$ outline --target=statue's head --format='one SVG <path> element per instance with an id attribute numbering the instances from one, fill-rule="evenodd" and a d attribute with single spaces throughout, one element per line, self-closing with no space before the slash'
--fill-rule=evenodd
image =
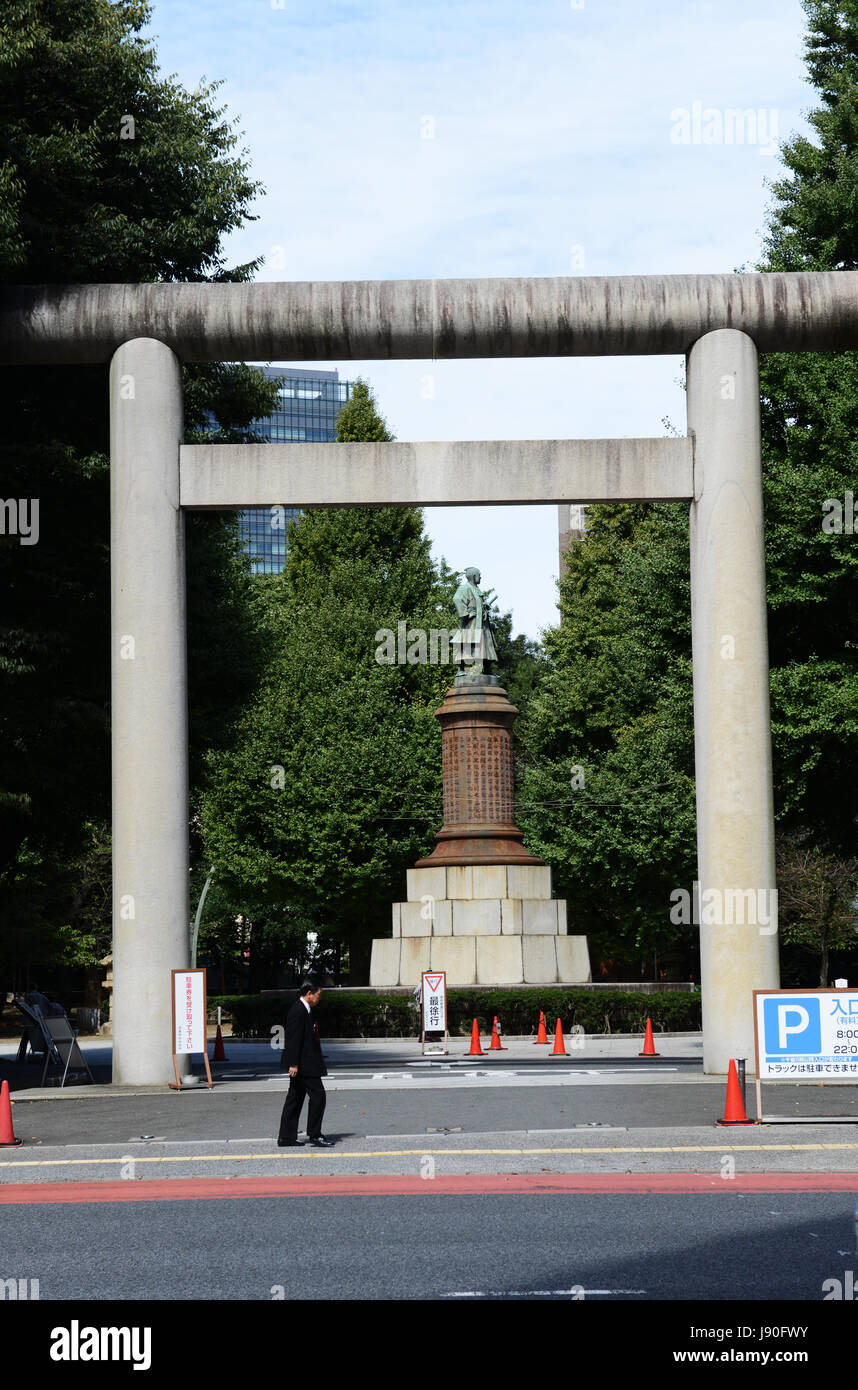
<path id="1" fill-rule="evenodd" d="M 481 579 L 481 575 L 479 570 L 473 567 L 465 569 L 464 573 L 466 578 L 473 584 L 478 585 Z"/>

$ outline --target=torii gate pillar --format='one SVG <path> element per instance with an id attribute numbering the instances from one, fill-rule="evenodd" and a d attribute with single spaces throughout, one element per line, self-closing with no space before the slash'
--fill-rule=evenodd
<path id="1" fill-rule="evenodd" d="M 111 624 L 114 953 L 113 1036 L 113 1082 L 120 1084 L 163 1084 L 172 1071 L 170 971 L 189 966 L 188 737 L 184 517 L 179 504 L 179 452 L 183 429 L 181 364 L 169 347 L 154 339 L 137 338 L 117 349 L 111 362 Z"/>
<path id="2" fill-rule="evenodd" d="M 703 335 L 693 346 L 687 361 L 688 431 L 694 438 L 694 495 L 690 515 L 693 674 L 702 997 L 705 1073 L 725 1073 L 731 1058 L 745 1057 L 753 1070 L 754 1042 L 751 990 L 779 988 L 762 484 L 758 360 L 755 342 L 743 332 L 723 328 Z"/>

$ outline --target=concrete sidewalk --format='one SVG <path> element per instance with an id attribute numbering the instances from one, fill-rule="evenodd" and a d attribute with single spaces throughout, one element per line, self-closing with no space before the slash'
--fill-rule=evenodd
<path id="1" fill-rule="evenodd" d="M 785 1123 L 716 1128 L 724 1109 L 725 1077 L 703 1076 L 701 1034 L 656 1034 L 657 1058 L 642 1058 L 640 1036 L 567 1037 L 567 1056 L 552 1057 L 553 1044 L 536 1046 L 532 1039 L 505 1039 L 504 1050 L 469 1056 L 469 1038 L 452 1039 L 447 1057 L 424 1056 L 415 1039 L 328 1040 L 323 1043 L 328 1066 L 325 1133 L 336 1142 L 334 1150 L 278 1149 L 274 1140 L 289 1076 L 266 1040 L 226 1040 L 227 1063 L 211 1063 L 216 1086 L 208 1090 L 200 1058 L 193 1059 L 196 1084 L 177 1092 L 167 1087 L 74 1086 L 15 1089 L 12 1120 L 23 1147 L 0 1150 L 0 1184 L 71 1182 L 189 1177 L 411 1175 L 427 1159 L 444 1174 L 704 1172 L 718 1177 L 732 1170 L 750 1173 L 852 1173 L 858 1168 L 858 1085 L 783 1084 L 764 1088 L 764 1115 L 781 1114 Z M 109 1077 L 113 1045 L 104 1038 L 81 1039 L 81 1046 L 96 1076 Z M 0 1046 L 0 1073 L 38 1083 L 41 1066 L 16 1067 L 13 1046 Z M 747 1089 L 748 1115 L 756 1115 L 753 1083 Z"/>
<path id="2" fill-rule="evenodd" d="M 183 1178 L 222 1178 L 283 1176 L 332 1177 L 371 1175 L 453 1176 L 471 1174 L 708 1173 L 718 1188 L 737 1175 L 756 1173 L 837 1173 L 855 1176 L 855 1191 L 858 1195 L 858 1130 L 806 1127 L 800 1134 L 759 1128 L 725 1131 L 704 1127 L 635 1130 L 537 1129 L 441 1134 L 360 1135 L 331 1130 L 336 1146 L 328 1151 L 304 1147 L 280 1150 L 271 1136 L 187 1141 L 130 1137 L 121 1144 L 88 1143 L 3 1150 L 0 1159 L 0 1193 L 4 1184 L 137 1181 Z"/>

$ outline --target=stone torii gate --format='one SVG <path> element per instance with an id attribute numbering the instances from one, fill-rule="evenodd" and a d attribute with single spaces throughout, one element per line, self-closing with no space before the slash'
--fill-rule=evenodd
<path id="1" fill-rule="evenodd" d="M 689 502 L 699 892 L 772 895 L 775 876 L 757 353 L 858 348 L 858 272 L 835 273 L 415 281 L 5 287 L 0 294 L 0 362 L 22 364 L 111 362 L 112 717 L 114 836 L 114 1082 L 163 1084 L 171 1071 L 169 971 L 189 963 L 189 885 L 184 510 L 272 506 L 458 505 L 684 500 Z M 687 438 L 433 443 L 182 445 L 181 361 L 394 359 L 667 354 L 687 353 Z M 778 987 L 777 937 L 769 927 L 703 921 L 701 943 L 705 1071 L 723 1073 L 731 1056 L 753 1057 L 752 989 Z M 732 639 L 732 659 L 721 659 L 723 638 Z"/>

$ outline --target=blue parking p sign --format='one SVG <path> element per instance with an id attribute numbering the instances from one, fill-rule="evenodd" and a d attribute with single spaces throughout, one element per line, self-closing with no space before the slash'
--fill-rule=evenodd
<path id="1" fill-rule="evenodd" d="M 782 1058 L 819 1053 L 821 1044 L 820 996 L 801 996 L 791 995 L 786 997 L 769 997 L 764 1000 L 763 1013 L 763 1051 L 767 1057 Z"/>

